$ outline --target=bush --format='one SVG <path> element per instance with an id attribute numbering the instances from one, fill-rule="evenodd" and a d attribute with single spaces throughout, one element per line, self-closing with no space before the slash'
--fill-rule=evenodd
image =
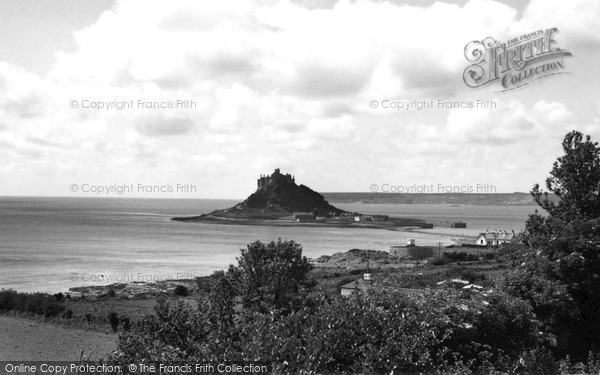
<path id="1" fill-rule="evenodd" d="M 108 296 L 106 297 L 114 298 L 116 297 L 116 293 L 114 289 L 113 288 L 109 288 L 109 289 L 106 295 Z"/>
<path id="2" fill-rule="evenodd" d="M 11 289 L 6 290 L 4 289 L 3 288 L 1 292 L 0 290 L 0 311 L 7 311 L 15 309 L 17 298 L 18 300 L 18 293 L 15 291 Z"/>
<path id="3" fill-rule="evenodd" d="M 203 276 L 201 277 L 196 277 L 195 280 L 198 287 L 198 293 L 201 294 L 205 294 L 210 292 L 212 283 L 212 277 L 210 276 Z"/>
<path id="4" fill-rule="evenodd" d="M 483 253 L 483 258 L 486 260 L 491 260 L 496 258 L 496 253 L 485 253 L 484 255 Z"/>
<path id="5" fill-rule="evenodd" d="M 155 313 L 132 325 L 129 330 L 124 330 L 120 333 L 117 351 L 112 356 L 112 360 L 124 363 L 129 363 L 140 360 L 167 361 L 194 360 L 200 361 L 205 353 L 202 349 L 207 340 L 206 335 L 207 333 L 203 323 L 205 316 L 196 309 L 192 308 L 182 300 L 168 300 L 162 297 L 157 300 Z"/>
<path id="6" fill-rule="evenodd" d="M 425 273 L 421 275 L 410 272 L 399 272 L 396 270 L 385 270 L 380 274 L 383 275 L 376 278 L 379 280 L 383 280 L 393 289 L 398 288 L 421 289 L 435 286 L 437 282 L 444 280 L 448 277 L 441 273 Z"/>
<path id="7" fill-rule="evenodd" d="M 293 313 L 280 319 L 271 315 L 254 315 L 242 329 L 240 348 L 242 356 L 250 360 L 268 360 L 274 366 L 273 373 L 383 373 L 426 370 L 435 368 L 437 358 L 431 354 L 437 352 L 436 348 L 444 334 L 437 336 L 435 330 L 423 329 L 425 323 L 436 320 L 435 314 L 419 308 L 405 296 L 399 295 L 372 299 L 357 295 L 347 298 L 336 298 L 320 305 L 314 314 L 305 309 Z"/>
<path id="8" fill-rule="evenodd" d="M 257 361 L 271 363 L 274 373 L 370 373 L 439 372 L 457 373 L 467 366 L 473 373 L 508 372 L 518 366 L 534 369 L 549 358 L 536 352 L 539 339 L 538 324 L 526 302 L 495 291 L 466 295 L 460 291 L 439 290 L 420 297 L 410 297 L 403 293 L 372 290 L 369 295 L 359 294 L 344 298 L 337 296 L 331 299 L 322 296 L 314 307 L 291 311 L 287 316 L 246 310 L 226 326 L 211 323 L 202 304 L 200 309 L 194 309 L 182 301 L 158 301 L 155 316 L 149 316 L 126 332 L 120 332 L 118 349 L 113 358 L 121 361 L 193 360 Z"/>
<path id="9" fill-rule="evenodd" d="M 248 245 L 246 249 L 241 249 L 241 255 L 237 260 L 237 266 L 230 265 L 229 273 L 245 308 L 250 308 L 262 312 L 269 312 L 277 310 L 286 312 L 302 306 L 303 300 L 308 293 L 317 283 L 306 276 L 314 267 L 302 253 L 302 246 L 293 241 L 280 240 L 264 243 L 257 241 Z"/>
<path id="10" fill-rule="evenodd" d="M 189 296 L 189 292 L 186 286 L 182 285 L 177 285 L 174 290 L 174 295 L 179 296 L 186 297 L 184 296 Z"/>
<path id="11" fill-rule="evenodd" d="M 8 290 L 2 289 L 0 292 L 0 311 L 8 311 L 12 310 L 49 317 L 57 316 L 65 310 L 64 302 L 64 298 L 43 293 L 20 293 L 10 289 Z"/>
<path id="12" fill-rule="evenodd" d="M 435 266 L 445 265 L 451 263 L 451 262 L 448 258 L 443 256 L 444 257 L 440 257 L 434 258 L 427 263 Z"/>
<path id="13" fill-rule="evenodd" d="M 129 331 L 129 330 L 131 327 L 131 321 L 129 317 L 122 316 L 121 318 L 120 316 L 120 324 L 123 331 Z"/>
<path id="14" fill-rule="evenodd" d="M 443 257 L 447 258 L 450 262 L 469 261 L 478 261 L 479 257 L 475 254 L 471 254 L 464 252 L 443 252 Z"/>
<path id="15" fill-rule="evenodd" d="M 117 332 L 119 327 L 120 321 L 119 317 L 116 312 L 112 312 L 108 314 L 108 319 L 110 324 L 113 331 L 113 332 Z"/>

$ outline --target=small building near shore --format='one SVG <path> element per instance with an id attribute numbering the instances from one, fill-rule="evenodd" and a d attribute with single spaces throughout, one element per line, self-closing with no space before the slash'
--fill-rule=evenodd
<path id="1" fill-rule="evenodd" d="M 341 216 L 336 216 L 328 219 L 328 222 L 333 223 L 350 223 L 354 222 L 354 217 L 345 215 L 347 216 L 339 215 Z"/>
<path id="2" fill-rule="evenodd" d="M 466 223 L 462 222 L 452 222 L 447 226 L 450 228 L 467 228 L 467 227 Z"/>
<path id="3" fill-rule="evenodd" d="M 490 232 L 480 233 L 475 242 L 476 245 L 483 246 L 497 246 L 517 241 L 514 232 L 510 233 L 505 231 L 501 231 L 495 230 L 494 232 Z"/>
<path id="4" fill-rule="evenodd" d="M 401 257 L 405 257 L 409 256 L 416 259 L 420 259 L 429 258 L 433 257 L 435 253 L 434 250 L 437 251 L 438 247 L 430 246 L 417 246 L 415 239 L 407 239 L 407 245 L 403 246 L 390 246 L 389 254 L 395 256 Z"/>
<path id="5" fill-rule="evenodd" d="M 315 217 L 314 213 L 310 212 L 295 212 L 293 216 L 296 221 L 299 222 L 310 222 L 315 221 Z"/>
<path id="6" fill-rule="evenodd" d="M 340 288 L 340 292 L 342 296 L 348 296 L 355 292 L 361 292 L 366 290 L 371 280 L 371 274 L 367 273 L 362 278 L 343 285 Z"/>

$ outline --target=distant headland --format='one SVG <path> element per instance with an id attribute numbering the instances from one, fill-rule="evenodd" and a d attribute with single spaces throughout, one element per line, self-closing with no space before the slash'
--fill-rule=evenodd
<path id="1" fill-rule="evenodd" d="M 360 192 L 329 192 L 327 193 L 322 193 L 328 201 L 336 203 L 388 204 L 439 204 L 462 205 L 503 206 L 538 206 L 534 200 L 530 193 L 519 192 L 509 193 L 402 193 Z M 550 195 L 550 199 L 557 199 Z"/>
<path id="2" fill-rule="evenodd" d="M 193 217 L 176 217 L 171 220 L 183 222 L 195 222 L 229 224 L 267 225 L 280 226 L 326 226 L 391 228 L 397 226 L 405 227 L 409 226 L 425 228 L 431 226 L 420 220 L 406 219 L 393 219 L 385 215 L 364 214 L 353 212 L 348 212 L 331 205 L 324 196 L 304 185 L 297 185 L 294 177 L 288 173 L 283 174 L 278 167 L 271 175 L 260 175 L 257 181 L 257 190 L 245 200 L 232 207 Z"/>

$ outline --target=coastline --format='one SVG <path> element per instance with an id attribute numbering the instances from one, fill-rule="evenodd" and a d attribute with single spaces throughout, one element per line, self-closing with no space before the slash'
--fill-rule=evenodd
<path id="1" fill-rule="evenodd" d="M 424 220 L 416 219 L 393 218 L 388 221 L 382 221 L 377 224 L 362 222 L 341 222 L 337 223 L 312 221 L 314 222 L 301 222 L 289 219 L 260 219 L 238 218 L 228 218 L 200 215 L 202 216 L 184 217 L 172 217 L 171 221 L 190 223 L 221 224 L 228 225 L 270 226 L 273 227 L 305 227 L 309 228 L 320 227 L 345 228 L 355 228 L 395 230 L 399 229 L 404 230 L 412 228 L 419 229 L 427 229 L 428 224 Z"/>
<path id="2" fill-rule="evenodd" d="M 19 341 L 23 345 L 14 347 L 12 353 L 18 354 L 29 353 L 29 347 L 38 350 L 43 360 L 62 359 L 74 352 L 83 350 L 97 357 L 103 357 L 116 348 L 116 334 L 110 330 L 111 323 L 110 316 L 115 313 L 122 325 L 135 321 L 153 312 L 157 299 L 161 296 L 175 296 L 183 300 L 187 304 L 197 304 L 200 296 L 208 293 L 211 287 L 212 274 L 191 279 L 181 279 L 150 282 L 133 282 L 71 287 L 62 300 L 69 316 L 62 315 L 50 318 L 24 313 L 0 314 L 0 328 L 13 336 L 21 337 Z M 330 255 L 323 255 L 310 261 L 314 268 L 310 274 L 312 279 L 318 282 L 316 291 L 338 294 L 340 286 L 361 278 L 368 268 L 369 260 L 371 272 L 378 273 L 397 272 L 405 273 L 419 266 L 413 259 L 395 256 L 386 251 L 352 249 Z M 51 342 L 50 338 L 60 333 L 62 337 L 78 336 L 77 345 L 62 345 L 55 347 L 45 344 L 39 345 L 34 342 L 37 336 L 47 337 L 46 343 Z M 185 286 L 185 293 L 181 294 L 177 292 L 177 286 Z M 445 248 L 451 251 L 462 248 L 451 246 Z M 446 268 L 431 268 L 436 273 Z M 37 335 L 30 327 L 34 327 Z"/>
<path id="3" fill-rule="evenodd" d="M 409 237 L 428 237 L 431 243 L 425 243 L 422 239 L 420 244 L 430 244 L 435 241 L 436 247 L 438 242 L 437 238 L 441 239 L 445 246 L 467 244 L 476 238 L 471 234 L 443 227 L 437 227 L 433 230 L 416 226 L 387 226 L 363 223 L 341 223 L 337 224 L 319 223 L 304 223 L 273 220 L 215 220 L 211 221 L 180 221 L 185 223 L 197 223 L 223 225 L 236 225 L 270 227 L 334 228 L 339 229 L 377 229 L 405 234 L 399 244 Z M 118 293 L 122 292 L 128 298 L 136 298 L 145 294 L 156 294 L 162 292 L 171 292 L 177 284 L 194 285 L 194 279 L 183 279 L 164 279 L 153 281 L 116 281 L 109 284 L 102 281 L 83 283 L 77 285 L 48 290 L 38 289 L 31 289 L 24 291 L 14 287 L 8 289 L 14 289 L 19 292 L 32 293 L 43 293 L 52 294 L 57 293 L 70 294 L 76 298 L 83 294 L 96 298 L 104 294 L 110 289 L 115 289 Z M 355 248 L 377 251 L 377 245 L 372 248 L 360 246 L 354 246 L 348 243 L 345 251 Z M 322 256 L 329 256 L 333 254 L 324 251 L 310 256 L 311 259 L 316 259 Z M 209 277 L 213 271 L 200 273 L 192 272 L 194 276 L 201 278 Z M 178 221 L 174 217 L 171 221 Z M 226 270 L 227 266 L 221 268 Z"/>

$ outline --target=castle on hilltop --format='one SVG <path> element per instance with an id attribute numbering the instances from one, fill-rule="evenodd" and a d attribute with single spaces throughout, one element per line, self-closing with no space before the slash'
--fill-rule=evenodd
<path id="1" fill-rule="evenodd" d="M 294 176 L 290 175 L 289 173 L 284 175 L 280 173 L 280 168 L 276 168 L 273 174 L 269 175 L 260 175 L 260 177 L 257 181 L 257 190 L 265 190 L 271 185 L 278 183 L 294 183 L 295 185 L 295 180 Z"/>

